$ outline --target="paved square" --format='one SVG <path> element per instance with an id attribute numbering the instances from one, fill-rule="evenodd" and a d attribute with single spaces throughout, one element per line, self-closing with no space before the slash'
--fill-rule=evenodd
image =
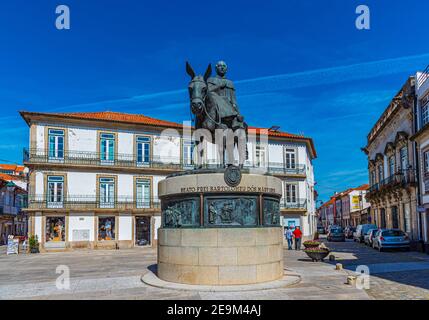
<path id="1" fill-rule="evenodd" d="M 126 250 L 80 251 L 31 255 L 27 254 L 7 256 L 2 252 L 0 259 L 0 299 L 184 299 L 278 299 L 282 300 L 311 299 L 429 299 L 429 255 L 412 252 L 380 252 L 348 240 L 346 243 L 328 243 L 337 259 L 333 262 L 311 262 L 304 252 L 284 250 L 285 267 L 288 272 L 296 273 L 301 276 L 301 282 L 285 288 L 240 292 L 199 292 L 162 289 L 149 286 L 141 282 L 141 276 L 147 272 L 147 267 L 156 263 L 156 249 L 142 248 Z M 371 271 L 370 290 L 361 290 L 346 284 L 347 275 L 354 274 L 357 265 L 368 265 Z M 57 278 L 56 269 L 60 264 L 70 268 L 70 290 L 58 290 L 55 284 Z M 335 271 L 335 263 L 342 263 L 345 268 L 341 271 Z"/>

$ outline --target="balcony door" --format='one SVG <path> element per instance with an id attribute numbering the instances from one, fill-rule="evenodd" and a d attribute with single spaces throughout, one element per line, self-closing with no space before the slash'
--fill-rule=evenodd
<path id="1" fill-rule="evenodd" d="M 185 168 L 193 166 L 193 161 L 194 143 L 191 141 L 183 141 L 183 164 Z"/>
<path id="2" fill-rule="evenodd" d="M 396 229 L 399 228 L 399 221 L 398 208 L 397 206 L 393 206 L 391 207 L 392 221 L 392 228 Z"/>
<path id="3" fill-rule="evenodd" d="M 297 184 L 293 184 L 287 183 L 285 185 L 285 200 L 287 205 L 289 205 L 296 206 L 298 202 L 298 196 L 297 198 L 298 192 L 298 188 Z"/>
<path id="4" fill-rule="evenodd" d="M 115 143 L 116 143 L 114 134 L 103 133 L 101 134 L 100 135 L 100 159 L 102 164 L 114 164 L 115 154 Z"/>
<path id="5" fill-rule="evenodd" d="M 136 138 L 136 151 L 137 165 L 140 166 L 147 166 L 150 164 L 150 160 L 151 156 L 150 153 L 151 149 L 150 144 L 151 146 L 151 138 L 149 137 L 144 136 L 140 136 Z"/>
<path id="6" fill-rule="evenodd" d="M 389 176 L 392 177 L 395 173 L 395 159 L 393 155 L 389 157 Z"/>
<path id="7" fill-rule="evenodd" d="M 401 170 L 405 171 L 408 167 L 408 153 L 407 146 L 405 146 L 400 149 L 400 162 Z"/>
<path id="8" fill-rule="evenodd" d="M 378 175 L 379 183 L 381 184 L 384 178 L 383 165 L 384 164 L 379 164 L 378 167 Z"/>
<path id="9" fill-rule="evenodd" d="M 295 149 L 287 148 L 285 150 L 285 161 L 286 169 L 295 169 L 296 167 L 296 153 Z"/>
<path id="10" fill-rule="evenodd" d="M 256 167 L 263 167 L 261 168 L 267 167 L 266 164 L 266 152 L 265 147 L 260 145 L 256 145 L 255 152 L 255 156 L 256 164 L 255 162 Z"/>
<path id="11" fill-rule="evenodd" d="M 151 183 L 149 179 L 136 179 L 136 207 L 139 208 L 150 208 L 150 205 L 151 199 L 150 197 L 151 193 L 150 186 L 151 188 Z"/>
<path id="12" fill-rule="evenodd" d="M 48 208 L 61 208 L 63 207 L 64 197 L 64 177 L 62 176 L 48 176 L 47 180 L 48 186 L 47 185 L 48 190 L 47 197 L 47 204 Z"/>
<path id="13" fill-rule="evenodd" d="M 49 129 L 48 132 L 48 138 L 49 144 L 48 148 L 49 148 L 48 152 L 50 161 L 63 160 L 64 158 L 64 137 L 65 135 L 64 130 L 54 129 Z"/>
<path id="14" fill-rule="evenodd" d="M 380 210 L 380 228 L 386 228 L 386 215 L 385 210 L 386 209 L 382 208 Z"/>
<path id="15" fill-rule="evenodd" d="M 115 204 L 115 182 L 114 178 L 100 178 L 99 183 L 99 198 L 100 208 L 114 208 Z"/>

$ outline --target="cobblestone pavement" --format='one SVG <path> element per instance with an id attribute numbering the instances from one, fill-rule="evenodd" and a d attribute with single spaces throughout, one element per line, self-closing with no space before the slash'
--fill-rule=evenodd
<path id="1" fill-rule="evenodd" d="M 148 271 L 147 267 L 156 263 L 156 249 L 142 248 L 127 250 L 95 251 L 80 251 L 31 255 L 0 255 L 0 299 L 151 299 L 279 299 L 283 300 L 306 299 L 429 299 L 429 255 L 412 252 L 386 252 L 380 253 L 363 245 L 348 241 L 344 243 L 328 243 L 338 261 L 312 262 L 303 251 L 294 251 L 284 250 L 286 271 L 301 275 L 301 281 L 295 285 L 278 289 L 240 292 L 199 292 L 171 290 L 151 287 L 141 282 L 140 277 Z M 370 290 L 360 290 L 345 283 L 348 274 L 354 274 L 356 265 L 367 264 L 371 270 Z M 59 264 L 70 267 L 71 285 L 69 290 L 58 290 L 54 284 L 58 276 L 55 269 Z M 337 272 L 334 266 L 335 262 L 341 262 L 345 269 Z"/>
<path id="2" fill-rule="evenodd" d="M 200 292 L 171 290 L 151 287 L 141 282 L 140 277 L 148 271 L 147 267 L 156 263 L 156 249 L 141 249 L 102 251 L 80 251 L 56 253 L 48 253 L 33 255 L 0 255 L 0 299 L 188 299 L 256 299 L 279 299 L 283 300 L 304 299 L 369 299 L 368 295 L 364 291 L 345 284 L 347 273 L 335 271 L 333 267 L 326 263 L 314 263 L 307 259 L 305 253 L 301 251 L 285 251 L 285 264 L 288 272 L 297 273 L 301 276 L 301 281 L 295 285 L 276 289 L 240 292 Z M 70 269 L 70 290 L 58 290 L 54 284 L 59 275 L 55 273 L 57 265 L 67 265 Z"/>
<path id="3" fill-rule="evenodd" d="M 337 261 L 331 263 L 342 263 L 344 268 L 350 275 L 354 275 L 357 265 L 367 265 L 370 272 L 370 288 L 366 290 L 370 297 L 375 299 L 386 300 L 394 299 L 399 300 L 417 299 L 422 300 L 429 300 L 429 255 L 423 253 L 413 252 L 406 252 L 393 250 L 386 252 L 379 252 L 363 244 L 356 243 L 351 240 L 344 242 L 332 242 L 326 243 L 333 251 Z"/>

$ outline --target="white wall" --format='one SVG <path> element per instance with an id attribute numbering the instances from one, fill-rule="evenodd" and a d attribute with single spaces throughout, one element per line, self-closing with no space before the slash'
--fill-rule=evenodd
<path id="1" fill-rule="evenodd" d="M 154 239 L 158 239 L 158 230 L 161 226 L 161 217 L 159 216 L 155 216 L 153 217 L 154 221 Z"/>
<path id="2" fill-rule="evenodd" d="M 119 217 L 119 231 L 118 240 L 132 240 L 132 216 L 127 214 L 120 214 Z"/>
<path id="3" fill-rule="evenodd" d="M 39 149 L 44 150 L 45 148 L 45 143 L 44 130 L 44 126 L 40 125 L 36 125 L 38 126 L 35 126 L 36 134 L 36 149 Z"/>
<path id="4" fill-rule="evenodd" d="M 282 144 L 278 144 L 270 143 L 268 146 L 268 159 L 270 163 L 279 163 L 283 164 L 284 160 L 284 149 Z"/>
<path id="5" fill-rule="evenodd" d="M 181 152 L 181 140 L 179 136 L 173 136 L 174 132 L 175 131 L 171 131 L 171 136 L 166 131 L 164 136 L 153 136 L 153 158 L 158 160 L 159 158 L 162 162 L 169 163 L 180 163 Z"/>
<path id="6" fill-rule="evenodd" d="M 69 196 L 78 195 L 91 195 L 96 196 L 96 173 L 90 172 L 67 172 L 67 193 Z"/>
<path id="7" fill-rule="evenodd" d="M 36 195 L 42 195 L 44 191 L 43 185 L 44 186 L 43 176 L 43 172 L 38 171 L 38 172 L 35 173 L 35 188 L 34 190 Z"/>
<path id="8" fill-rule="evenodd" d="M 133 198 L 134 188 L 133 183 L 134 185 L 133 175 L 129 175 L 121 174 L 117 176 L 117 181 L 118 195 L 121 196 L 126 197 Z"/>
<path id="9" fill-rule="evenodd" d="M 88 128 L 89 129 L 74 128 L 72 127 L 68 129 L 68 149 L 71 151 L 95 152 L 97 152 L 97 130 Z"/>
<path id="10" fill-rule="evenodd" d="M 94 219 L 94 213 L 84 213 L 86 214 L 78 213 L 70 213 L 68 223 L 68 241 L 95 241 Z M 82 232 L 80 235 L 73 231 L 88 232 L 89 238 L 85 239 Z"/>
<path id="11" fill-rule="evenodd" d="M 42 238 L 42 217 L 40 212 L 36 212 L 34 218 L 34 233 L 38 238 L 39 243 L 41 242 Z"/>
<path id="12" fill-rule="evenodd" d="M 134 152 L 133 148 L 134 146 L 134 140 L 135 138 L 133 133 L 118 132 L 118 153 L 121 154 L 132 155 Z"/>

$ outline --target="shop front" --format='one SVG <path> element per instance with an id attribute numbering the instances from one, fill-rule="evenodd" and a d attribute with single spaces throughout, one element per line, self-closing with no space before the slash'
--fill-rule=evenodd
<path id="1" fill-rule="evenodd" d="M 152 233 L 151 231 L 152 227 L 151 220 L 152 220 L 150 216 L 136 216 L 135 219 L 135 246 L 151 246 L 152 242 Z"/>
<path id="2" fill-rule="evenodd" d="M 46 221 L 45 226 L 45 248 L 66 248 L 66 221 L 65 216 L 47 216 L 45 220 Z"/>

